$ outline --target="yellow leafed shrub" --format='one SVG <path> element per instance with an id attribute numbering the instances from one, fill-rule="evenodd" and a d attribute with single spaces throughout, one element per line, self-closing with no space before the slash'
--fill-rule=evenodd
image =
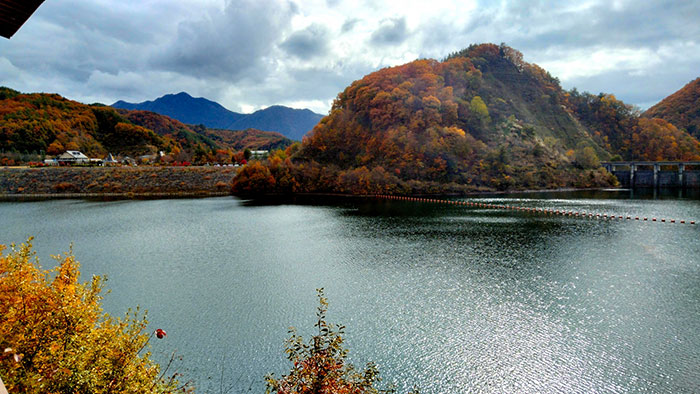
<path id="1" fill-rule="evenodd" d="M 129 311 L 124 318 L 115 319 L 102 310 L 101 304 L 104 279 L 96 275 L 87 283 L 79 282 L 79 264 L 72 254 L 54 257 L 60 262 L 55 269 L 42 270 L 33 251 L 31 240 L 17 247 L 12 245 L 9 253 L 4 254 L 5 246 L 0 244 L 0 375 L 10 393 L 154 393 L 188 391 L 187 385 L 179 386 L 176 373 L 165 376 L 158 365 L 150 359 L 150 353 L 146 352 L 151 336 L 146 332 L 147 324 L 145 314 Z"/>

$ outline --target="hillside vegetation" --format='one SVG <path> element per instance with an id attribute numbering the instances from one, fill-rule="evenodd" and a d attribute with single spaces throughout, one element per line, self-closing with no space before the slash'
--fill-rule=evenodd
<path id="1" fill-rule="evenodd" d="M 61 153 L 66 150 L 79 150 L 92 157 L 104 156 L 109 152 L 121 152 L 132 155 L 152 153 L 158 150 L 170 150 L 173 146 L 173 141 L 160 137 L 151 130 L 131 123 L 109 107 L 97 105 L 91 106 L 72 101 L 55 94 L 23 94 L 7 88 L 0 88 L 0 149 L 6 151 L 29 152 L 55 154 Z"/>
<path id="2" fill-rule="evenodd" d="M 294 142 L 278 134 L 253 130 L 240 131 L 210 130 L 203 126 L 191 126 L 163 115 L 148 111 L 116 109 L 99 104 L 87 105 L 64 98 L 56 94 L 37 93 L 25 94 L 0 86 L 0 153 L 4 156 L 29 156 L 34 160 L 40 160 L 44 154 L 56 155 L 68 150 L 79 150 L 90 157 L 103 158 L 108 154 L 136 156 L 151 154 L 161 151 L 167 154 L 168 161 L 204 163 L 209 162 L 230 162 L 235 155 L 242 156 L 242 149 L 266 149 L 285 148 Z"/>
<path id="3" fill-rule="evenodd" d="M 230 149 L 237 150 L 243 150 L 247 149 L 256 150 L 268 150 L 283 149 L 295 143 L 291 139 L 287 138 L 280 133 L 263 131 L 255 129 L 238 130 L 216 129 L 207 129 L 203 133 L 204 135 L 218 144 L 223 145 Z"/>
<path id="4" fill-rule="evenodd" d="M 434 193 L 494 190 L 545 189 L 568 187 L 595 187 L 612 185 L 617 181 L 600 167 L 600 160 L 619 159 L 668 160 L 694 160 L 700 158 L 700 145 L 696 139 L 661 119 L 644 119 L 631 107 L 606 94 L 595 95 L 562 90 L 558 80 L 537 65 L 525 62 L 521 53 L 505 45 L 484 44 L 472 46 L 441 61 L 422 59 L 400 66 L 382 69 L 354 82 L 338 95 L 330 112 L 304 140 L 300 149 L 273 155 L 267 165 L 250 166 L 239 173 L 234 185 L 234 193 L 280 192 L 319 192 L 368 193 L 389 192 Z"/>
<path id="5" fill-rule="evenodd" d="M 595 141 L 605 149 L 613 154 L 615 159 L 656 161 L 661 160 L 700 160 L 700 143 L 692 136 L 663 119 L 641 117 L 636 109 L 616 99 L 614 95 L 606 94 L 593 95 L 588 93 L 579 94 L 575 89 L 570 92 L 568 99 L 568 105 L 577 116 L 589 129 Z"/>
<path id="6" fill-rule="evenodd" d="M 644 112 L 643 116 L 647 118 L 661 118 L 671 123 L 677 127 L 685 130 L 696 138 L 700 138 L 700 77 L 687 84 L 679 90 L 661 101 Z"/>

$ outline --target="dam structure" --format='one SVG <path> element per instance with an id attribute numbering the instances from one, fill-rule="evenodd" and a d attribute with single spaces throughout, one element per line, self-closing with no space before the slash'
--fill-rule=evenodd
<path id="1" fill-rule="evenodd" d="M 601 162 L 601 166 L 616 177 L 619 181 L 622 187 L 631 188 L 667 188 L 700 189 L 700 161 L 619 161 L 615 162 Z"/>

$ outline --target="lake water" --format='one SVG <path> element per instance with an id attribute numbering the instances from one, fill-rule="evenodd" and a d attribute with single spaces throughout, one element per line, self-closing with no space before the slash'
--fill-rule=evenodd
<path id="1" fill-rule="evenodd" d="M 185 359 L 177 368 L 195 382 L 199 392 L 263 392 L 263 376 L 272 371 L 278 376 L 289 370 L 283 347 L 289 326 L 296 326 L 306 337 L 313 329 L 317 287 L 324 287 L 330 302 L 329 321 L 346 325 L 346 344 L 355 365 L 377 362 L 385 382 L 395 382 L 401 391 L 417 385 L 422 393 L 509 392 L 700 392 L 700 225 L 586 219 L 410 202 L 360 200 L 300 201 L 293 203 L 258 203 L 227 197 L 223 198 L 104 202 L 69 200 L 0 203 L 0 243 L 22 242 L 31 234 L 42 264 L 52 265 L 49 255 L 68 250 L 70 242 L 81 265 L 84 281 L 92 274 L 108 275 L 105 309 L 116 316 L 137 305 L 148 310 L 152 328 L 163 328 L 169 333 L 166 340 L 154 342 L 153 353 L 162 360 L 175 348 Z M 700 220 L 700 199 L 668 195 L 631 197 L 629 192 L 607 192 L 532 194 L 473 198 L 469 201 L 686 220 Z"/>

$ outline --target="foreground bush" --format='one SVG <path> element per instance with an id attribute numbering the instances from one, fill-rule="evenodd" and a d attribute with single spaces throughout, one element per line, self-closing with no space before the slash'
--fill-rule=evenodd
<path id="1" fill-rule="evenodd" d="M 302 337 L 297 334 L 294 328 L 289 329 L 291 336 L 286 342 L 286 351 L 288 359 L 293 363 L 293 367 L 288 374 L 277 380 L 272 373 L 266 377 L 267 387 L 267 393 L 286 394 L 369 394 L 392 393 L 396 392 L 393 388 L 381 389 L 376 388 L 375 384 L 380 382 L 379 371 L 374 363 L 368 363 L 364 371 L 358 371 L 352 364 L 347 362 L 348 349 L 344 349 L 342 335 L 345 327 L 325 322 L 328 303 L 322 289 L 317 289 L 320 304 L 317 311 L 317 322 L 315 326 L 318 330 L 318 334 L 312 337 L 308 344 L 304 342 Z"/>
<path id="2" fill-rule="evenodd" d="M 176 374 L 161 372 L 159 365 L 151 361 L 149 352 L 143 353 L 153 335 L 146 332 L 147 322 L 145 315 L 129 311 L 124 318 L 116 319 L 103 312 L 101 304 L 104 279 L 95 276 L 87 283 L 79 283 L 79 264 L 71 254 L 55 257 L 60 264 L 52 270 L 42 270 L 32 249 L 31 239 L 17 249 L 13 244 L 9 254 L 3 255 L 4 245 L 0 245 L 0 350 L 0 375 L 10 393 L 159 393 L 190 390 L 185 386 L 179 386 Z M 161 339 L 166 333 L 160 329 L 155 334 Z"/>

